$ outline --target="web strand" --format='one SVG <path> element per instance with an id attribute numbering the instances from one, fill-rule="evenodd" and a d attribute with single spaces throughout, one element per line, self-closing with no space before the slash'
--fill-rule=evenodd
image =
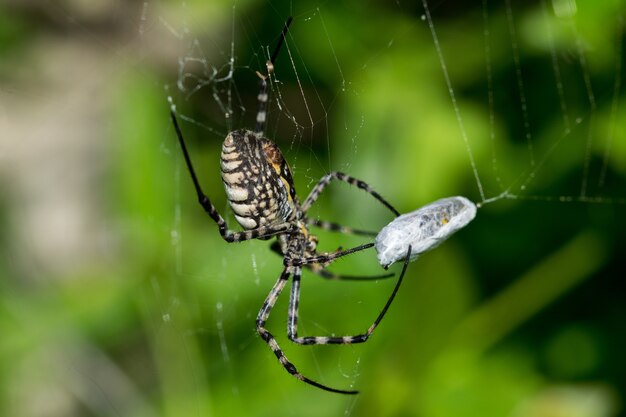
<path id="1" fill-rule="evenodd" d="M 482 13 L 484 29 L 483 31 L 486 75 L 488 95 L 489 127 L 489 135 L 491 143 L 492 157 L 492 170 L 500 190 L 504 190 L 498 167 L 498 162 L 496 148 L 495 123 L 494 100 L 494 90 L 491 57 L 491 45 L 489 23 L 488 0 L 482 0 Z"/>
<path id="2" fill-rule="evenodd" d="M 535 166 L 535 155 L 533 142 L 528 111 L 528 107 L 521 65 L 519 49 L 517 37 L 513 15 L 513 11 L 511 5 L 510 0 L 506 0 L 506 15 L 509 32 L 514 65 L 521 110 L 523 120 L 524 134 L 527 144 L 531 168 Z"/>
<path id="3" fill-rule="evenodd" d="M 616 41 L 616 47 L 615 72 L 609 126 L 609 130 L 603 154 L 602 165 L 598 182 L 598 187 L 604 187 L 607 171 L 607 170 L 617 122 L 617 116 L 619 108 L 621 86 L 622 82 L 622 57 L 623 45 L 622 36 L 624 29 L 624 20 L 622 16 L 619 16 L 618 34 Z"/>
<path id="4" fill-rule="evenodd" d="M 591 156 L 593 141 L 593 134 L 595 115 L 597 108 L 596 100 L 591 81 L 586 55 L 583 47 L 582 40 L 574 21 L 572 19 L 571 23 L 571 27 L 576 39 L 577 52 L 581 69 L 583 74 L 583 78 L 586 92 L 590 108 L 590 114 L 589 118 L 587 136 L 584 154 L 583 169 L 580 192 L 580 197 L 584 198 L 587 196 L 590 171 Z"/>
<path id="5" fill-rule="evenodd" d="M 565 97 L 564 87 L 559 63 L 550 22 L 548 8 L 545 0 L 541 0 L 541 5 L 545 23 L 546 33 L 548 40 L 550 51 L 551 63 L 555 80 L 557 93 L 559 98 L 559 103 L 563 121 L 564 131 L 568 135 L 571 130 L 571 122 L 568 113 L 568 109 Z"/>
<path id="6" fill-rule="evenodd" d="M 473 154 L 466 131 L 459 107 L 449 75 L 447 67 L 434 25 L 431 16 L 428 6 L 427 0 L 422 0 L 424 10 L 427 21 L 432 37 L 446 83 L 449 94 L 453 105 L 456 117 L 461 133 L 466 150 L 479 192 L 481 201 L 485 200 L 485 195 Z"/>

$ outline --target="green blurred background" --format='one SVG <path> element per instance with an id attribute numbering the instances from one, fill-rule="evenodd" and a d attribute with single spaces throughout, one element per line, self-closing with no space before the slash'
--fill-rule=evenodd
<path id="1" fill-rule="evenodd" d="M 0 416 L 279 416 L 570 417 L 623 416 L 626 387 L 626 305 L 624 298 L 626 242 L 626 135 L 624 91 L 624 1 L 431 1 L 430 10 L 484 195 L 480 193 L 421 2 L 235 1 L 35 1 L 5 0 L 0 5 L 0 389 Z M 268 133 L 287 154 L 301 199 L 324 173 L 339 169 L 368 182 L 404 213 L 444 196 L 464 195 L 478 202 L 508 191 L 509 197 L 481 207 L 475 221 L 439 248 L 411 264 L 398 297 L 372 339 L 361 346 L 299 347 L 286 340 L 286 294 L 278 303 L 268 324 L 289 358 L 309 377 L 334 387 L 359 389 L 362 393 L 352 398 L 320 391 L 289 377 L 254 330 L 256 313 L 281 270 L 281 259 L 269 251 L 269 241 L 224 244 L 215 226 L 197 204 L 168 116 L 168 94 L 174 99 L 205 190 L 224 214 L 228 212 L 219 174 L 220 143 L 229 129 L 253 126 L 259 70 L 265 71 L 264 58 L 289 14 L 296 16 L 285 48 L 277 61 Z M 304 273 L 299 327 L 304 335 L 359 333 L 370 325 L 394 286 L 393 279 L 374 282 L 329 282 Z M 392 218 L 368 196 L 343 184 L 332 184 L 313 215 L 359 228 L 377 230 Z M 371 250 L 333 264 L 334 271 L 366 275 L 382 273 Z M 320 249 L 327 251 L 368 241 L 319 231 Z"/>

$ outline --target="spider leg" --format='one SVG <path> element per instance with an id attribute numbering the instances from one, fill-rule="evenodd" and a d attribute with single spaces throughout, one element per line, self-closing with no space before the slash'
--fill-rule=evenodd
<path id="1" fill-rule="evenodd" d="M 324 221 L 323 220 L 307 218 L 306 221 L 307 225 L 314 226 L 326 230 L 346 234 L 351 234 L 358 235 L 375 237 L 379 233 L 375 232 L 362 230 L 343 226 L 336 223 Z"/>
<path id="2" fill-rule="evenodd" d="M 267 115 L 267 105 L 269 96 L 268 93 L 268 83 L 267 81 L 273 71 L 274 63 L 283 44 L 290 25 L 293 19 L 291 15 L 286 22 L 276 47 L 270 58 L 266 63 L 267 75 L 264 75 L 257 73 L 261 80 L 260 82 L 259 93 L 257 97 L 258 101 L 258 109 L 256 119 L 256 123 L 255 132 L 260 136 L 262 136 L 264 132 Z"/>
<path id="3" fill-rule="evenodd" d="M 401 215 L 397 210 L 378 193 L 375 191 L 365 182 L 340 172 L 332 172 L 322 177 L 316 186 L 312 190 L 303 203 L 301 207 L 303 212 L 306 213 L 311 206 L 317 199 L 326 186 L 333 180 L 339 180 L 355 186 L 367 192 L 384 205 L 397 216 Z"/>
<path id="4" fill-rule="evenodd" d="M 256 321 L 256 331 L 268 345 L 281 364 L 291 375 L 304 382 L 327 391 L 344 394 L 355 394 L 359 391 L 333 389 L 310 379 L 301 374 L 291 362 L 287 358 L 279 346 L 273 335 L 265 328 L 265 324 L 278 298 L 286 284 L 291 273 L 291 269 L 287 267 L 283 271 L 281 275 L 268 295 L 263 305 L 258 314 Z"/>
<path id="5" fill-rule="evenodd" d="M 383 274 L 379 275 L 369 276 L 353 276 L 337 274 L 327 270 L 320 264 L 309 264 L 305 266 L 310 270 L 310 271 L 319 276 L 326 279 L 331 280 L 370 281 L 374 281 L 382 279 L 389 278 L 395 275 L 394 273 Z M 278 242 L 274 241 L 270 246 L 270 250 L 276 253 L 281 256 L 283 256 Z"/>
<path id="6" fill-rule="evenodd" d="M 326 279 L 331 280 L 359 281 L 376 281 L 382 279 L 393 277 L 396 274 L 391 273 L 369 276 L 359 276 L 345 275 L 339 274 L 329 271 L 319 264 L 309 264 L 305 265 L 310 271 L 319 276 Z"/>
<path id="7" fill-rule="evenodd" d="M 224 219 L 219 213 L 208 197 L 203 192 L 198 180 L 194 169 L 180 128 L 173 108 L 170 112 L 172 121 L 189 171 L 198 197 L 199 202 L 205 211 L 217 224 L 220 234 L 224 240 L 230 243 L 259 238 L 269 237 L 286 232 L 293 229 L 293 225 L 287 222 L 257 228 L 240 232 L 236 232 L 229 230 Z"/>
<path id="8" fill-rule="evenodd" d="M 409 246 L 404 264 L 401 273 L 395 286 L 388 300 L 376 319 L 366 332 L 361 334 L 350 336 L 333 337 L 323 336 L 306 336 L 304 337 L 298 336 L 297 328 L 300 293 L 300 268 L 296 268 L 293 278 L 290 297 L 288 323 L 288 338 L 295 343 L 305 345 L 340 344 L 352 344 L 365 342 L 371 335 L 375 329 L 382 320 L 388 310 L 396 295 L 401 284 L 410 260 L 411 246 Z"/>
<path id="9" fill-rule="evenodd" d="M 328 264 L 341 257 L 360 251 L 373 247 L 375 243 L 369 243 L 345 250 L 309 257 L 299 257 L 293 258 L 289 257 L 285 257 L 283 262 L 285 266 L 299 266 L 311 264 Z"/>

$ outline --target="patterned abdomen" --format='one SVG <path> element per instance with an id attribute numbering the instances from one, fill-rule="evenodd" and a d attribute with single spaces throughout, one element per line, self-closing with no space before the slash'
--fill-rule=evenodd
<path id="1" fill-rule="evenodd" d="M 229 133 L 223 144 L 221 156 L 221 174 L 228 200 L 238 222 L 243 228 L 248 230 L 293 219 L 297 202 L 290 170 L 281 152 L 274 143 L 265 138 L 259 137 L 252 131 L 244 130 L 240 130 Z"/>

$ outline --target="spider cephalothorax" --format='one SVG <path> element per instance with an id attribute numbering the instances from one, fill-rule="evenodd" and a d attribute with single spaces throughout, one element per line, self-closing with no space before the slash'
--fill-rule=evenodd
<path id="1" fill-rule="evenodd" d="M 328 222 L 308 218 L 307 213 L 327 185 L 334 180 L 345 182 L 365 191 L 384 205 L 397 216 L 398 212 L 365 182 L 339 172 L 331 172 L 323 176 L 302 203 L 298 199 L 289 167 L 283 155 L 277 146 L 263 135 L 268 97 L 268 80 L 274 68 L 273 64 L 283 42 L 291 19 L 286 24 L 276 49 L 267 64 L 268 75 L 259 75 L 262 80 L 258 96 L 259 106 L 255 131 L 237 130 L 228 134 L 223 144 L 221 156 L 221 174 L 228 200 L 238 222 L 245 230 L 237 233 L 229 230 L 224 219 L 202 190 L 196 175 L 176 117 L 175 108 L 171 109 L 171 118 L 200 203 L 205 211 L 216 223 L 221 236 L 226 242 L 237 242 L 246 240 L 278 238 L 272 249 L 283 255 L 283 271 L 266 298 L 256 318 L 256 329 L 261 338 L 267 343 L 283 367 L 296 378 L 324 390 L 352 395 L 358 391 L 333 389 L 305 377 L 287 358 L 273 336 L 265 326 L 274 305 L 290 277 L 292 282 L 288 318 L 288 338 L 298 344 L 349 344 L 365 342 L 382 319 L 396 294 L 407 266 L 410 255 L 410 246 L 401 275 L 388 301 L 370 327 L 362 334 L 347 336 L 299 336 L 297 327 L 299 306 L 301 276 L 303 267 L 324 278 L 342 280 L 371 280 L 390 277 L 394 274 L 365 277 L 339 275 L 325 269 L 337 258 L 372 247 L 375 243 L 369 243 L 346 250 L 324 253 L 317 253 L 317 238 L 308 231 L 310 225 L 337 232 L 373 236 L 377 233 L 360 231 Z"/>

